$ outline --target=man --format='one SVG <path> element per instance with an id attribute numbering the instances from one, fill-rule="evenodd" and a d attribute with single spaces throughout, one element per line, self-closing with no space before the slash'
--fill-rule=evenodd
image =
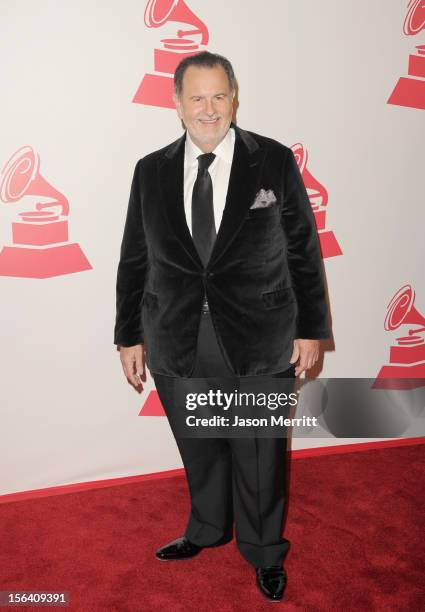
<path id="1" fill-rule="evenodd" d="M 145 378 L 145 361 L 153 376 L 158 393 L 171 424 L 176 408 L 173 381 L 190 378 L 228 377 L 240 380 L 246 377 L 293 377 L 312 367 L 319 355 L 319 339 L 328 337 L 322 263 L 311 206 L 291 149 L 272 139 L 239 128 L 232 121 L 236 82 L 230 61 L 220 55 L 204 52 L 182 59 L 174 75 L 174 97 L 177 113 L 187 129 L 179 139 L 139 160 L 134 171 L 117 275 L 117 312 L 114 343 L 120 346 L 120 358 L 127 380 L 137 388 Z M 173 429 L 186 471 L 191 497 L 191 512 L 185 534 L 159 549 L 155 555 L 161 560 L 188 559 L 205 548 L 224 544 L 232 539 L 235 519 L 237 544 L 242 555 L 256 568 L 256 585 L 269 600 L 281 600 L 287 579 L 282 563 L 290 543 L 280 535 L 285 502 L 285 460 L 286 438 L 231 439 L 217 438 L 183 438 Z"/>

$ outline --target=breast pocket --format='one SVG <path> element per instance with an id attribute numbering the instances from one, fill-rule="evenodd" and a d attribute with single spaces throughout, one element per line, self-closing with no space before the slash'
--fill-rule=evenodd
<path id="1" fill-rule="evenodd" d="M 248 219 L 254 219 L 261 222 L 262 219 L 268 219 L 273 217 L 279 215 L 280 209 L 277 204 L 267 207 L 260 207 L 252 209 L 248 209 L 246 217 Z"/>
<path id="2" fill-rule="evenodd" d="M 262 208 L 248 209 L 243 222 L 240 240 L 248 242 L 246 248 L 253 250 L 257 249 L 261 253 L 265 253 L 270 249 L 270 245 L 274 245 L 281 240 L 281 235 L 280 208 L 277 204 L 270 207 Z"/>

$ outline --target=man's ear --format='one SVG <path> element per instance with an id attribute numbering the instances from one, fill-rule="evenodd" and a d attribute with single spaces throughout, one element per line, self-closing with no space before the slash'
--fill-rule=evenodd
<path id="1" fill-rule="evenodd" d="M 176 108 L 179 118 L 182 119 L 180 103 L 179 98 L 177 97 L 175 93 L 174 92 L 172 98 Z"/>

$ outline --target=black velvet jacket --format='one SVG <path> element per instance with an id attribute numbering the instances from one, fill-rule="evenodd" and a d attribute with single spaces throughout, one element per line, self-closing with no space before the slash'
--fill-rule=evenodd
<path id="1" fill-rule="evenodd" d="M 213 323 L 224 358 L 236 376 L 271 374 L 288 368 L 295 338 L 329 338 L 322 259 L 312 209 L 292 149 L 274 140 L 242 129 L 232 123 L 236 138 L 225 208 L 209 264 L 204 268 L 193 241 L 185 218 L 183 194 L 185 133 L 171 144 L 144 157 L 137 162 L 132 183 L 117 272 L 114 343 L 123 347 L 145 343 L 146 363 L 150 372 L 173 376 L 190 377 L 195 364 L 197 337 L 204 291 L 207 295 Z M 250 209 L 258 190 L 273 190 L 277 200 L 271 207 Z"/>

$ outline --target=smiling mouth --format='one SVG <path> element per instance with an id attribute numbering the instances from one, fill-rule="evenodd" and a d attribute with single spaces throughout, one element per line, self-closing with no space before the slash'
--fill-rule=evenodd
<path id="1" fill-rule="evenodd" d="M 202 123 L 208 125 L 212 125 L 218 122 L 219 118 L 217 118 L 213 120 L 198 120 Z"/>

